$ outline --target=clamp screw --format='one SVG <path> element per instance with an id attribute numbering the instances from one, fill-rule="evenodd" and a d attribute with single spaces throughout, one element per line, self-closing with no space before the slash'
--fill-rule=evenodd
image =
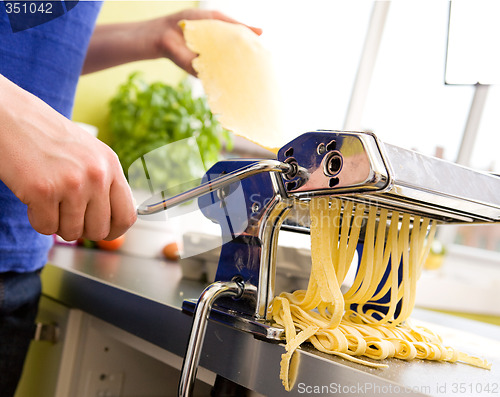
<path id="1" fill-rule="evenodd" d="M 321 155 L 325 153 L 326 151 L 326 147 L 324 143 L 320 143 L 317 148 L 317 151 L 318 155 Z"/>

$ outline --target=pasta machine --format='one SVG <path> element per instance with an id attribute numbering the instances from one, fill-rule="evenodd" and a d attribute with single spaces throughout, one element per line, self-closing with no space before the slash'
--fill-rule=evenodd
<path id="1" fill-rule="evenodd" d="M 331 196 L 428 217 L 443 223 L 479 223 L 500 222 L 500 177 L 383 143 L 372 133 L 349 132 L 321 130 L 300 135 L 279 150 L 276 159 L 240 159 L 219 161 L 205 175 L 201 185 L 171 198 L 139 206 L 138 215 L 152 214 L 196 198 L 203 214 L 221 226 L 223 242 L 215 282 L 205 289 L 197 302 L 185 301 L 183 310 L 194 313 L 192 330 L 179 385 L 179 395 L 189 395 L 196 372 L 208 317 L 269 340 L 281 340 L 284 331 L 274 326 L 266 319 L 267 309 L 275 295 L 276 256 L 278 233 L 283 229 L 298 232 L 309 232 L 308 203 L 313 196 Z"/>

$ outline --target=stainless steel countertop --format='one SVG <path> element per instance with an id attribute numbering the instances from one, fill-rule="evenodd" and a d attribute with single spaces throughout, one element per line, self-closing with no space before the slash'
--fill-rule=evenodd
<path id="1" fill-rule="evenodd" d="M 462 364 L 439 363 L 417 360 L 410 362 L 392 359 L 386 361 L 390 368 L 382 370 L 373 369 L 315 351 L 307 346 L 300 351 L 300 365 L 294 389 L 290 392 L 284 391 L 279 376 L 281 354 L 285 351 L 283 345 L 256 339 L 251 335 L 211 321 L 208 327 L 200 365 L 259 393 L 270 396 L 329 395 L 435 395 L 500 395 L 500 327 L 424 310 L 414 309 L 413 318 L 429 324 L 445 338 L 446 343 L 470 354 L 482 357 L 493 363 L 491 372 Z M 69 306 L 80 309 L 146 340 L 179 356 L 184 355 L 191 324 L 191 317 L 180 310 L 184 299 L 197 298 L 205 286 L 200 283 L 183 279 L 180 265 L 164 261 L 127 256 L 117 253 L 75 247 L 56 245 L 51 252 L 48 264 L 42 272 L 44 294 Z"/>

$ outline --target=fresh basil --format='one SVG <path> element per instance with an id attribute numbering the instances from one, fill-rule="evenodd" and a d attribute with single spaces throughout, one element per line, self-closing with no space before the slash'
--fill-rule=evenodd
<path id="1" fill-rule="evenodd" d="M 132 188 L 152 190 L 147 179 L 129 174 L 130 166 L 151 152 L 166 145 L 193 137 L 189 145 L 177 146 L 175 151 L 168 151 L 148 164 L 148 176 L 167 191 L 181 185 L 183 190 L 200 177 L 200 161 L 195 161 L 191 153 L 199 151 L 205 170 L 220 159 L 223 146 L 230 150 L 232 146 L 232 135 L 222 127 L 210 110 L 205 97 L 193 97 L 192 91 L 187 81 L 183 81 L 175 87 L 160 82 L 146 83 L 139 73 L 135 72 L 121 85 L 110 102 L 109 126 L 111 134 L 111 146 L 117 154 L 130 183 L 133 182 Z M 198 148 L 192 148 L 194 141 Z"/>

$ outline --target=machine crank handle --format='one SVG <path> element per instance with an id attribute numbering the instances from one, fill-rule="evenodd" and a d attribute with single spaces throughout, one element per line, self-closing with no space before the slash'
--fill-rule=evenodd
<path id="1" fill-rule="evenodd" d="M 153 204 L 141 204 L 137 210 L 138 215 L 149 215 L 157 213 L 215 191 L 233 183 L 259 173 L 268 172 L 278 172 L 288 174 L 296 172 L 296 168 L 291 164 L 281 162 L 276 160 L 266 159 L 259 160 L 254 163 L 226 174 L 172 197 L 163 200 Z"/>
<path id="2" fill-rule="evenodd" d="M 235 298 L 241 297 L 244 291 L 244 285 L 242 281 L 230 281 L 224 282 L 218 281 L 209 285 L 201 294 L 193 314 L 193 321 L 191 331 L 181 372 L 178 390 L 178 397 L 188 397 L 192 395 L 197 370 L 203 345 L 207 324 L 213 304 L 219 297 L 228 296 Z"/>

